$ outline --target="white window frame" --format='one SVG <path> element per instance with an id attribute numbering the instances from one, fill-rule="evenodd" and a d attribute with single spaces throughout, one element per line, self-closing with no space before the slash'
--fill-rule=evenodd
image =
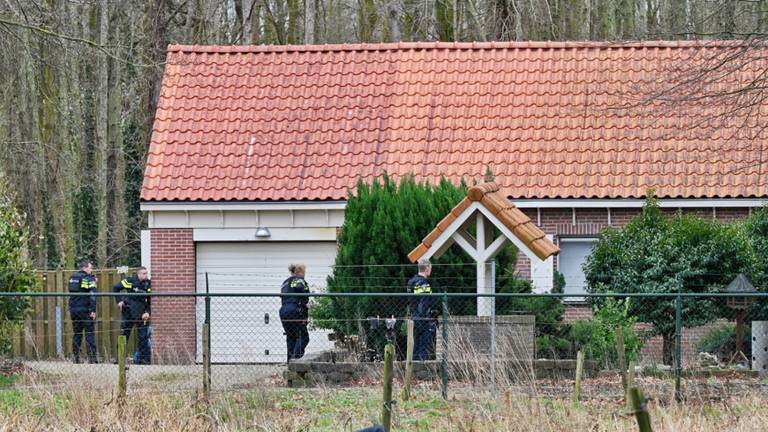
<path id="1" fill-rule="evenodd" d="M 558 237 L 558 244 L 565 243 L 597 243 L 599 237 L 587 237 L 582 235 L 578 235 L 572 236 L 563 235 Z M 586 297 L 564 297 L 563 300 L 564 303 L 574 304 L 583 303 L 586 301 Z M 560 264 L 560 255 L 558 255 L 558 266 L 557 271 L 562 274 Z"/>

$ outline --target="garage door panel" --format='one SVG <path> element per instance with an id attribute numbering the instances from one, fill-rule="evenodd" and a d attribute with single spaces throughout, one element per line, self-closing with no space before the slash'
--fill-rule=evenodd
<path id="1" fill-rule="evenodd" d="M 197 292 L 205 292 L 206 282 L 211 293 L 255 294 L 279 293 L 282 283 L 288 276 L 288 264 L 301 262 L 307 266 L 307 280 L 313 292 L 325 290 L 327 277 L 335 260 L 336 244 L 332 242 L 251 242 L 247 243 L 197 243 Z M 285 337 L 279 317 L 280 299 L 276 297 L 238 297 L 215 297 L 211 299 L 211 341 L 212 361 L 218 363 L 267 363 L 284 362 L 286 358 L 286 346 Z M 308 353 L 326 350 L 332 346 L 327 337 L 328 331 L 316 330 L 310 332 L 310 343 L 307 349 Z M 202 324 L 204 320 L 204 300 L 200 298 L 197 309 L 198 337 L 198 348 L 202 341 Z M 198 349 L 198 360 L 202 360 L 202 353 Z"/>

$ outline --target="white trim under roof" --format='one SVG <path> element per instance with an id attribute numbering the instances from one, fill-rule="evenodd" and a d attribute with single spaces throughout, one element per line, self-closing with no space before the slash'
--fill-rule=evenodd
<path id="1" fill-rule="evenodd" d="M 519 208 L 642 208 L 645 203 L 645 199 L 510 199 Z M 753 207 L 760 207 L 768 203 L 768 199 L 700 199 L 693 198 L 689 199 L 658 199 L 659 208 L 708 208 L 717 207 L 721 208 L 738 207 L 748 208 Z"/>
<path id="2" fill-rule="evenodd" d="M 346 206 L 346 200 L 335 201 L 297 201 L 275 202 L 141 202 L 141 211 L 176 211 L 261 210 L 344 210 Z M 519 208 L 523 209 L 532 208 L 640 208 L 645 204 L 645 199 L 512 199 L 511 201 Z M 658 199 L 660 208 L 748 208 L 759 207 L 768 204 L 768 198 L 764 199 L 755 198 L 745 199 Z"/>
<path id="3" fill-rule="evenodd" d="M 346 206 L 346 201 L 287 201 L 285 202 L 141 202 L 140 207 L 141 211 L 212 211 L 235 210 L 344 210 Z"/>

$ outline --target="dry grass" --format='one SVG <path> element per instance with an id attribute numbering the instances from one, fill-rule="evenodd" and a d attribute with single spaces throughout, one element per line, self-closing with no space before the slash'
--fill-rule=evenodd
<path id="1" fill-rule="evenodd" d="M 28 388 L 0 390 L 0 431 L 222 431 L 347 431 L 370 425 L 380 414 L 380 394 L 377 388 L 349 389 L 326 389 L 241 391 L 215 395 L 209 407 L 189 394 L 133 392 L 124 406 L 116 402 L 108 392 L 71 389 Z M 411 401 L 397 403 L 393 431 L 632 431 L 637 430 L 633 419 L 619 401 L 593 401 L 577 406 L 567 400 L 517 396 L 509 393 L 494 397 L 469 390 L 455 390 L 448 401 L 443 401 L 435 390 L 420 388 Z M 655 431 L 764 431 L 768 422 L 765 397 L 748 396 L 736 399 L 726 399 L 716 403 L 660 406 L 650 403 L 650 411 Z"/>

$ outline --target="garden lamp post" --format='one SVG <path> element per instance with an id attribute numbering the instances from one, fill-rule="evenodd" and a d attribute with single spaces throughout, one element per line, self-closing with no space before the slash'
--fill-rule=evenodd
<path id="1" fill-rule="evenodd" d="M 747 309 L 754 300 L 750 297 L 743 297 L 736 296 L 732 297 L 727 297 L 727 306 L 735 311 L 736 315 L 736 350 L 731 360 L 739 354 L 746 359 L 746 357 L 743 353 L 743 323 Z M 731 294 L 739 294 L 756 292 L 755 288 L 745 275 L 740 273 L 735 278 L 725 289 L 725 292 Z"/>

